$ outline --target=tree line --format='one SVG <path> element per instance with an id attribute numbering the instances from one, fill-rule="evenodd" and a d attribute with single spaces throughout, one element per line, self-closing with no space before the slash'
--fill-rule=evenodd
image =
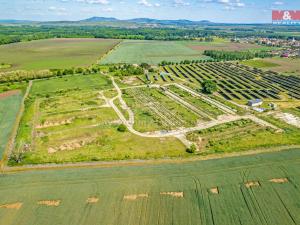
<path id="1" fill-rule="evenodd" d="M 204 53 L 204 55 L 208 56 L 216 60 L 226 61 L 237 60 L 247 60 L 255 58 L 261 58 L 272 57 L 272 54 L 268 53 L 270 52 L 262 51 L 255 52 L 247 51 L 240 52 L 238 51 L 228 51 L 210 50 L 205 50 Z"/>
<path id="2" fill-rule="evenodd" d="M 68 75 L 79 74 L 86 75 L 91 74 L 95 74 L 100 72 L 100 67 L 96 65 L 93 66 L 84 68 L 81 67 L 77 68 L 55 69 L 47 70 L 33 71 L 29 71 L 21 70 L 5 72 L 0 73 L 0 83 L 9 83 L 27 81 L 37 79 L 49 78 L 54 77 L 60 77 Z"/>
<path id="3" fill-rule="evenodd" d="M 172 28 L 168 27 L 151 28 L 143 27 L 134 28 L 114 27 L 83 25 L 74 26 L 70 25 L 63 25 L 58 23 L 56 24 L 48 25 L 44 24 L 32 25 L 6 26 L 0 26 L 0 45 L 25 41 L 54 38 L 102 38 L 125 39 L 156 40 L 190 40 L 211 41 L 213 36 L 228 38 L 257 37 L 280 38 L 284 39 L 289 38 L 287 35 L 282 33 L 279 28 L 274 32 L 266 32 L 266 28 L 262 27 L 249 29 L 234 29 L 233 27 L 230 33 L 227 27 L 221 28 L 213 27 L 209 28 L 197 27 L 176 27 Z M 300 36 L 295 36 L 296 40 L 300 39 Z"/>

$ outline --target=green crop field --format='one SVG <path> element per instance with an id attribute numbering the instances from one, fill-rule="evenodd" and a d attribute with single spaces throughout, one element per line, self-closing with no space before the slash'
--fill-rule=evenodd
<path id="1" fill-rule="evenodd" d="M 68 68 L 73 67 L 88 66 L 94 63 L 117 44 L 119 43 L 119 40 L 101 39 L 51 39 L 47 40 L 42 40 L 27 42 L 6 45 L 0 46 L 0 63 L 11 64 L 13 66 L 6 68 L 6 70 L 14 70 L 18 69 L 33 70 L 37 70 L 57 68 Z M 6 71 L 5 69 L 1 69 L 0 71 Z"/>
<path id="2" fill-rule="evenodd" d="M 247 225 L 288 225 L 300 223 L 299 205 L 300 197 L 300 176 L 299 169 L 300 149 L 293 149 L 280 152 L 205 161 L 199 161 L 177 164 L 165 164 L 149 166 L 141 166 L 102 168 L 87 168 L 47 171 L 36 171 L 7 174 L 2 174 L 0 182 L 0 225 L 65 224 L 105 224 L 118 225 L 123 224 L 158 225 L 234 225 L 238 224 Z"/>
<path id="3" fill-rule="evenodd" d="M 16 118 L 17 114 L 18 114 L 22 98 L 21 92 L 17 91 L 13 91 L 15 92 L 8 92 L 0 94 L 0 160 L 2 157 L 3 151 L 4 151 L 12 131 Z"/>
<path id="4" fill-rule="evenodd" d="M 157 64 L 164 60 L 177 62 L 183 60 L 188 59 L 192 60 L 197 59 L 207 58 L 202 55 L 201 51 L 193 50 L 192 48 L 188 47 L 187 42 L 180 42 L 158 41 L 127 41 L 123 41 L 118 48 L 102 59 L 101 63 L 105 64 L 118 63 L 138 63 L 146 62 L 152 64 Z"/>
<path id="5" fill-rule="evenodd" d="M 139 64 L 143 62 L 153 64 L 157 64 L 164 60 L 168 61 L 177 62 L 184 60 L 196 60 L 203 59 L 208 58 L 203 55 L 204 50 L 212 50 L 216 49 L 227 50 L 233 50 L 240 51 L 250 49 L 256 49 L 261 48 L 261 46 L 249 44 L 231 43 L 226 41 L 218 42 L 209 42 L 187 41 L 155 41 L 133 40 L 123 41 L 116 49 L 102 59 L 101 62 L 103 64 L 120 63 L 135 63 Z"/>

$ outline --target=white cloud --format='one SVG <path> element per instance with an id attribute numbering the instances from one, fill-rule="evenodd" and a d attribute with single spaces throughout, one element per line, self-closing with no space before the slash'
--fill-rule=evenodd
<path id="1" fill-rule="evenodd" d="M 272 3 L 275 5 L 284 5 L 284 2 L 278 1 Z"/>
<path id="2" fill-rule="evenodd" d="M 64 8 L 61 8 L 53 6 L 50 6 L 48 9 L 49 11 L 60 12 L 62 13 L 68 11 Z"/>
<path id="3" fill-rule="evenodd" d="M 162 6 L 158 3 L 155 3 L 154 6 L 158 7 Z"/>
<path id="4" fill-rule="evenodd" d="M 183 0 L 174 0 L 174 5 L 177 6 L 189 6 L 190 4 L 190 3 Z"/>
<path id="5" fill-rule="evenodd" d="M 69 13 L 68 13 L 66 8 L 53 6 L 50 6 L 48 9 L 48 11 L 54 12 L 56 15 L 61 16 L 69 15 Z"/>
<path id="6" fill-rule="evenodd" d="M 153 5 L 149 2 L 146 0 L 140 0 L 138 3 L 138 4 L 143 5 L 147 7 L 152 7 Z"/>
<path id="7" fill-rule="evenodd" d="M 109 1 L 107 0 L 77 0 L 75 1 L 84 3 L 93 4 L 100 4 L 105 5 L 109 4 Z"/>
<path id="8" fill-rule="evenodd" d="M 236 8 L 241 8 L 246 6 L 247 5 L 239 0 L 202 0 L 202 3 L 212 3 L 224 5 L 224 8 L 227 10 L 234 10 Z"/>

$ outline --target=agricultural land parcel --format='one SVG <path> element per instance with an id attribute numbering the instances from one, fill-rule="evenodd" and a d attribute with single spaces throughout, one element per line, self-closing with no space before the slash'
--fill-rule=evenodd
<path id="1" fill-rule="evenodd" d="M 243 64 L 254 67 L 271 70 L 281 73 L 293 74 L 298 75 L 300 74 L 300 59 L 285 58 L 281 58 L 275 57 L 277 58 L 270 58 L 251 60 L 242 62 Z"/>
<path id="2" fill-rule="evenodd" d="M 103 39 L 95 39 L 83 38 L 81 39 L 56 39 L 42 40 L 12 44 L 0 46 L 0 63 L 4 63 L 12 65 L 11 67 L 1 69 L 0 71 L 15 70 L 19 69 L 30 70 L 36 70 L 77 67 L 90 65 L 97 62 L 98 59 L 120 42 L 119 40 Z"/>
<path id="3" fill-rule="evenodd" d="M 240 51 L 250 49 L 257 49 L 261 48 L 261 46 L 249 44 L 245 44 L 225 42 L 209 42 L 187 41 L 160 41 L 128 40 L 122 42 L 115 50 L 111 52 L 101 60 L 101 64 L 124 63 L 134 63 L 139 64 L 143 62 L 153 64 L 157 64 L 163 61 L 163 60 L 175 62 L 179 62 L 183 60 L 193 60 L 206 59 L 207 57 L 203 55 L 204 50 L 216 49 L 229 50 L 227 51 L 234 50 Z"/>
<path id="4" fill-rule="evenodd" d="M 78 75 L 61 78 L 55 78 L 47 80 L 34 81 L 28 100 L 26 102 L 26 109 L 21 122 L 17 137 L 15 152 L 19 151 L 25 145 L 30 146 L 31 151 L 27 151 L 24 158 L 23 163 L 26 164 L 46 163 L 51 162 L 59 163 L 68 162 L 117 160 L 124 159 L 161 158 L 169 156 L 179 157 L 185 155 L 185 148 L 181 142 L 175 138 L 144 138 L 136 136 L 128 132 L 117 132 L 118 125 L 121 123 L 115 111 L 107 105 L 104 96 L 111 98 L 116 94 L 112 89 L 111 81 L 106 76 L 95 74 L 97 75 Z"/>
<path id="5" fill-rule="evenodd" d="M 232 225 L 236 224 L 251 225 L 288 225 L 300 223 L 299 207 L 300 195 L 299 189 L 300 181 L 299 165 L 300 151 L 295 149 L 280 152 L 260 154 L 259 155 L 175 164 L 164 164 L 152 166 L 115 167 L 111 168 L 94 168 L 45 171 L 36 171 L 7 174 L 2 175 L 0 181 L 0 225 L 62 224 L 66 225 L 73 224 L 133 224 L 148 225 L 158 224 L 163 225 L 185 225 Z"/>
<path id="6" fill-rule="evenodd" d="M 15 123 L 16 117 L 18 113 L 22 99 L 22 95 L 20 91 L 9 91 L 11 92 L 0 93 L 0 160 L 2 157 L 2 155 L 5 149 Z"/>

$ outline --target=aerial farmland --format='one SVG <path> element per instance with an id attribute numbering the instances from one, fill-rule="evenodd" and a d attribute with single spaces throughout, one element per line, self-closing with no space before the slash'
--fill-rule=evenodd
<path id="1" fill-rule="evenodd" d="M 49 6 L 46 13 L 57 12 L 63 21 L 36 21 L 0 20 L 0 225 L 99 225 L 254 225 L 300 225 L 299 191 L 300 183 L 299 163 L 300 155 L 300 84 L 299 61 L 300 31 L 295 26 L 278 26 L 267 24 L 216 24 L 209 21 L 163 20 L 143 18 L 124 20 L 114 18 L 96 17 L 78 21 L 63 20 L 69 13 L 66 7 L 72 4 L 94 6 L 113 6 L 114 2 L 82 1 L 64 1 L 55 6 Z M 243 1 L 216 2 L 212 0 L 209 5 L 222 7 L 227 4 L 232 14 L 236 8 L 243 9 Z M 148 1 L 140 1 L 137 5 L 160 13 L 160 8 L 166 5 Z M 189 2 L 175 1 L 177 13 L 191 6 Z M 121 11 L 106 7 L 102 12 L 111 13 Z M 89 8 L 82 8 L 82 13 L 90 12 Z M 134 9 L 123 1 L 121 5 Z"/>

